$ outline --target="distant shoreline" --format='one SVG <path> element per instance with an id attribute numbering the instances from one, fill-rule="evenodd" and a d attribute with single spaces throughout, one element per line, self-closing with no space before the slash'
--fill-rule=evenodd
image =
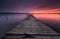
<path id="1" fill-rule="evenodd" d="M 0 12 L 0 14 L 60 14 L 60 13 L 20 13 L 8 12 Z"/>

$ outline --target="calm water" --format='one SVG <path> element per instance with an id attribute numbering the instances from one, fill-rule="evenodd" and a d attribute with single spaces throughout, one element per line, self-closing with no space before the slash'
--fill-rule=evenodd
<path id="1" fill-rule="evenodd" d="M 20 21 L 27 17 L 27 15 L 25 14 L 0 14 L 0 37 L 11 27 L 13 26 L 9 26 L 9 25 Z"/>
<path id="2" fill-rule="evenodd" d="M 0 37 L 12 26 L 7 26 L 10 24 L 18 22 L 22 20 L 28 16 L 25 14 L 0 14 Z M 52 19 L 55 23 L 55 21 L 60 23 L 60 15 L 58 14 L 33 14 L 34 16 L 40 20 L 42 19 L 42 20 L 46 22 L 50 22 L 49 21 L 52 22 Z M 47 20 L 48 20 L 48 21 L 47 21 Z"/>
<path id="3" fill-rule="evenodd" d="M 53 21 L 60 22 L 60 14 L 33 14 L 36 18 L 44 20 L 46 20 L 51 21 L 49 20 Z"/>

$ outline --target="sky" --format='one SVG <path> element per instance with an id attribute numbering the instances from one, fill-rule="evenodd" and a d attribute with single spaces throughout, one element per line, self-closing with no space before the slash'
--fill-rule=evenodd
<path id="1" fill-rule="evenodd" d="M 0 12 L 11 12 L 24 13 L 60 13 L 60 0 L 0 0 Z"/>

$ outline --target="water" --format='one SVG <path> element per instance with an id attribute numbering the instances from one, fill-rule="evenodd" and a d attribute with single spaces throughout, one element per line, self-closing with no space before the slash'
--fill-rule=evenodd
<path id="1" fill-rule="evenodd" d="M 41 19 L 46 21 L 50 21 L 51 19 L 51 21 L 60 22 L 60 14 L 33 14 L 36 18 Z"/>
<path id="2" fill-rule="evenodd" d="M 52 27 L 56 27 L 54 28 L 60 29 L 60 14 L 32 14 L 37 18 L 43 23 L 48 25 Z"/>
<path id="3" fill-rule="evenodd" d="M 25 14 L 0 14 L 0 37 L 7 31 L 8 31 L 10 27 L 11 27 L 13 26 L 9 26 L 9 25 L 20 21 L 27 17 L 27 15 Z"/>
<path id="4" fill-rule="evenodd" d="M 57 32 L 60 33 L 60 14 L 33 14 L 34 16 L 40 20 L 40 22 L 50 27 Z"/>

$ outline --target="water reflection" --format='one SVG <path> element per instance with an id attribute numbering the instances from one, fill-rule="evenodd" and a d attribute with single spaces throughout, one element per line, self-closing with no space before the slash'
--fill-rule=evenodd
<path id="1" fill-rule="evenodd" d="M 60 20 L 60 14 L 33 14 L 36 18 L 40 19 L 51 20 L 56 20 L 56 21 Z"/>
<path id="2" fill-rule="evenodd" d="M 0 14 L 0 38 L 3 34 L 4 35 L 5 32 L 9 30 L 12 26 L 12 24 L 19 22 L 27 17 L 27 15 L 25 14 Z"/>

